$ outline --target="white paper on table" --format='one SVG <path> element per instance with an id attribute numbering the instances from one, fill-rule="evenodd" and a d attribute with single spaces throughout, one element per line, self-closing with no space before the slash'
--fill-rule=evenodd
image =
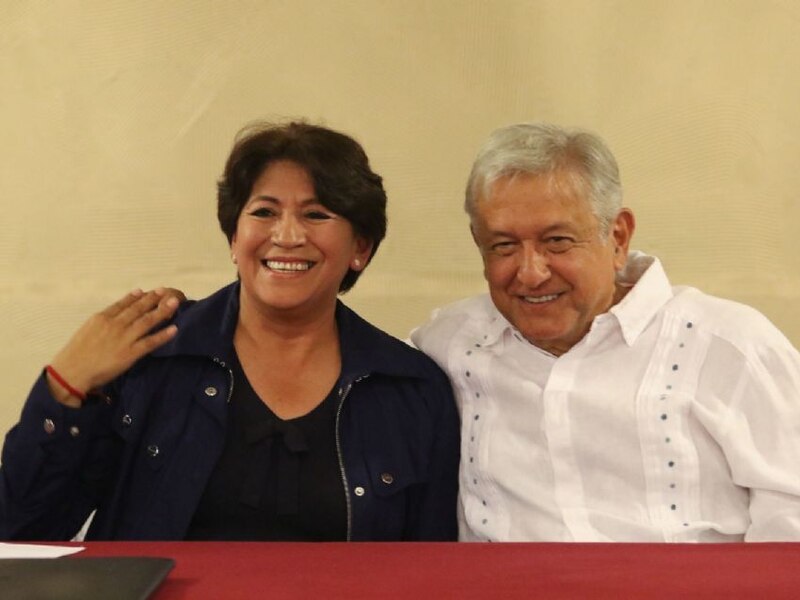
<path id="1" fill-rule="evenodd" d="M 55 558 L 72 554 L 82 551 L 85 548 L 77 546 L 60 546 L 6 543 L 0 542 L 0 559 L 7 558 Z"/>

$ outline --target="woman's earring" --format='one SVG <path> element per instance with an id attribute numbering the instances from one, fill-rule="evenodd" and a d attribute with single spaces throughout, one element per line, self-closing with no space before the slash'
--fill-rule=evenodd
<path id="1" fill-rule="evenodd" d="M 232 253 L 231 258 L 233 264 L 238 264 L 237 258 L 235 254 L 233 254 Z"/>
<path id="2" fill-rule="evenodd" d="M 353 267 L 356 269 L 358 269 L 361 267 L 361 263 L 360 259 L 354 259 L 353 263 Z"/>

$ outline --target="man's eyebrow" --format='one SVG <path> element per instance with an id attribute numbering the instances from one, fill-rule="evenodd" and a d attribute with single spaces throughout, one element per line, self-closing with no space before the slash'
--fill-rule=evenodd
<path id="1" fill-rule="evenodd" d="M 542 235 L 546 235 L 552 233 L 556 231 L 565 231 L 576 232 L 579 228 L 575 226 L 575 224 L 569 221 L 565 221 L 561 222 L 555 223 L 546 228 L 542 231 Z"/>
<path id="2" fill-rule="evenodd" d="M 575 232 L 579 229 L 574 224 L 568 221 L 562 221 L 549 225 L 538 233 L 540 236 L 549 234 L 558 231 L 566 231 Z M 495 230 L 487 230 L 491 238 L 501 237 L 516 238 L 519 236 L 502 229 Z"/>

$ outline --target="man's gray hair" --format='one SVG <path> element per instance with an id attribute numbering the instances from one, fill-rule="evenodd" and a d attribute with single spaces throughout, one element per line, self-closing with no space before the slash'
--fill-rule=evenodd
<path id="1" fill-rule="evenodd" d="M 599 221 L 601 234 L 605 235 L 622 206 L 622 191 L 617 163 L 611 152 L 600 137 L 588 131 L 569 129 L 546 123 L 521 123 L 500 128 L 492 132 L 481 148 L 474 162 L 467 184 L 464 208 L 470 217 L 474 217 L 477 201 L 487 198 L 493 184 L 500 178 L 517 174 L 542 175 L 565 175 L 575 192 L 582 194 L 590 203 L 593 212 Z"/>

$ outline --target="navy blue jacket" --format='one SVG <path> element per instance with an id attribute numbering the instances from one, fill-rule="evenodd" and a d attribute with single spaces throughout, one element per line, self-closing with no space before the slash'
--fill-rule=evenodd
<path id="1" fill-rule="evenodd" d="M 86 539 L 183 539 L 209 477 L 221 453 L 225 435 L 227 404 L 235 384 L 229 365 L 233 354 L 233 335 L 238 315 L 238 282 L 201 301 L 183 304 L 174 320 L 179 332 L 172 341 L 142 360 L 106 387 L 107 399 L 96 399 L 75 410 L 54 401 L 43 376 L 37 380 L 24 406 L 20 421 L 6 436 L 0 471 L 0 538 L 32 540 L 69 540 L 93 510 L 97 510 Z M 427 356 L 373 327 L 339 302 L 336 311 L 343 363 L 336 431 L 343 490 L 346 495 L 348 539 L 358 541 L 425 540 L 454 540 L 457 536 L 456 512 L 459 445 L 459 421 L 448 379 Z"/>

